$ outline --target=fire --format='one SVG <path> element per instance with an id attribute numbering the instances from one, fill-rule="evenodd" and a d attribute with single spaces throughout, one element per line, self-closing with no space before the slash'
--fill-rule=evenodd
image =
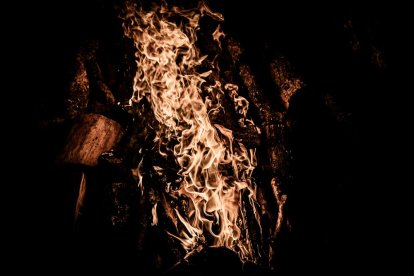
<path id="1" fill-rule="evenodd" d="M 81 209 L 83 208 L 85 198 L 86 190 L 86 178 L 85 173 L 82 173 L 81 178 L 76 205 L 75 209 L 75 213 L 74 217 L 75 221 L 78 219 L 81 213 Z"/>
<path id="2" fill-rule="evenodd" d="M 212 82 L 210 76 L 219 76 L 218 66 L 210 66 L 211 70 L 200 73 L 202 64 L 212 62 L 215 57 L 203 56 L 196 46 L 197 32 L 200 28 L 199 21 L 201 17 L 208 16 L 217 21 L 225 20 L 222 15 L 211 11 L 205 4 L 200 4 L 197 9 L 186 10 L 176 7 L 170 7 L 166 3 L 148 10 L 130 3 L 125 8 L 124 23 L 125 35 L 134 41 L 137 70 L 133 85 L 133 94 L 130 101 L 131 105 L 139 104 L 144 98 L 150 103 L 152 110 L 157 121 L 155 142 L 161 156 L 167 156 L 173 154 L 178 165 L 177 179 L 179 186 L 176 190 L 166 183 L 165 192 L 176 198 L 185 198 L 189 206 L 184 210 L 176 208 L 170 214 L 176 218 L 177 234 L 168 233 L 180 240 L 182 245 L 189 253 L 203 246 L 224 246 L 237 252 L 242 260 L 255 260 L 245 218 L 241 214 L 243 206 L 242 195 L 247 193 L 254 212 L 256 212 L 255 188 L 251 178 L 256 165 L 255 149 L 249 149 L 233 137 L 232 130 L 211 121 L 210 114 L 224 111 L 219 102 L 227 90 L 241 119 L 238 121 L 241 127 L 254 123 L 247 118 L 248 101 L 237 93 L 238 89 L 237 85 L 228 83 L 223 85 L 219 78 Z M 212 36 L 221 49 L 220 39 L 224 34 L 218 26 Z M 154 226 L 158 223 L 156 203 L 152 210 Z M 162 172 L 164 168 L 158 167 L 157 172 Z M 141 187 L 143 177 L 139 174 Z"/>

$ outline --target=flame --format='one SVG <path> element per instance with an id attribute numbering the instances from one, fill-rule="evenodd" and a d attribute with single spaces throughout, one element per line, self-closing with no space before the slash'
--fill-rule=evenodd
<path id="1" fill-rule="evenodd" d="M 142 195 L 144 191 L 143 180 L 143 176 L 142 171 L 141 173 L 144 157 L 142 157 L 137 167 L 132 169 L 131 170 L 132 176 L 136 179 L 138 183 L 138 187 L 141 192 L 141 196 Z M 143 149 L 140 149 L 140 154 L 142 150 Z"/>
<path id="2" fill-rule="evenodd" d="M 152 221 L 151 225 L 153 225 L 153 226 L 158 224 L 157 206 L 157 203 L 155 203 L 153 207 L 151 212 L 152 214 Z"/>
<path id="3" fill-rule="evenodd" d="M 170 183 L 166 183 L 166 193 L 174 194 L 174 198 L 184 198 L 189 203 L 186 210 L 175 208 L 173 214 L 178 222 L 177 231 L 178 235 L 168 233 L 181 241 L 183 247 L 189 252 L 199 250 L 200 246 L 223 246 L 231 249 L 238 253 L 242 260 L 250 260 L 255 261 L 248 235 L 245 218 L 241 214 L 243 206 L 242 195 L 247 192 L 252 207 L 255 213 L 255 187 L 251 180 L 252 173 L 256 165 L 255 149 L 248 149 L 240 142 L 235 140 L 231 130 L 210 120 L 209 114 L 223 112 L 219 99 L 224 95 L 220 80 L 211 81 L 210 76 L 219 76 L 218 66 L 212 66 L 210 71 L 199 72 L 202 64 L 210 61 L 211 57 L 201 55 L 196 45 L 200 17 L 208 16 L 217 21 L 223 21 L 223 15 L 212 12 L 203 2 L 196 9 L 186 10 L 176 7 L 169 7 L 166 3 L 147 11 L 130 2 L 126 7 L 124 17 L 124 26 L 125 35 L 133 40 L 136 51 L 135 55 L 137 67 L 130 104 L 137 104 L 145 97 L 150 104 L 155 117 L 159 124 L 156 128 L 156 142 L 161 156 L 174 155 L 179 168 L 177 173 L 180 184 L 178 189 L 172 189 Z M 240 125 L 253 124 L 252 120 L 247 119 L 248 101 L 237 94 L 238 87 L 233 84 L 227 84 L 223 87 L 229 91 L 240 119 Z M 212 36 L 217 43 L 224 34 L 218 26 Z M 157 224 L 156 205 L 152 208 L 153 224 Z M 163 173 L 163 167 L 153 166 L 156 172 Z M 137 168 L 137 176 L 141 176 Z"/>
<path id="4" fill-rule="evenodd" d="M 85 173 L 82 173 L 81 178 L 76 205 L 75 209 L 75 213 L 74 218 L 76 222 L 81 214 L 81 210 L 83 207 L 85 199 L 86 189 L 86 178 Z"/>
<path id="5" fill-rule="evenodd" d="M 220 39 L 221 37 L 225 37 L 225 33 L 221 30 L 221 25 L 218 25 L 216 29 L 213 33 L 212 35 L 214 40 L 218 43 L 218 44 L 221 49 L 221 43 Z"/>

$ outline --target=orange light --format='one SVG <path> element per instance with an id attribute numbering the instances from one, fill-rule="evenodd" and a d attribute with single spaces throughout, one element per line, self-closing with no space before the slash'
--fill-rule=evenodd
<path id="1" fill-rule="evenodd" d="M 164 143 L 159 148 L 167 149 L 167 152 L 159 152 L 162 156 L 173 154 L 179 167 L 178 175 L 182 179 L 178 190 L 170 189 L 167 182 L 165 192 L 177 196 L 184 197 L 188 202 L 188 209 L 184 211 L 177 209 L 170 213 L 180 225 L 177 229 L 179 235 L 169 234 L 180 240 L 182 245 L 189 253 L 195 250 L 200 250 L 200 246 L 225 246 L 237 252 L 242 260 L 256 261 L 252 251 L 252 246 L 248 236 L 246 219 L 242 214 L 242 194 L 247 193 L 254 212 L 256 213 L 256 190 L 251 180 L 252 173 L 256 165 L 255 149 L 248 149 L 240 141 L 236 141 L 231 130 L 221 125 L 212 123 L 208 115 L 212 113 L 224 112 L 221 106 L 221 98 L 227 90 L 234 103 L 235 109 L 240 118 L 239 123 L 241 127 L 254 124 L 252 120 L 246 117 L 249 104 L 246 99 L 238 95 L 238 88 L 236 84 L 225 83 L 219 79 L 213 82 L 207 78 L 212 74 L 219 77 L 218 66 L 214 66 L 210 71 L 200 72 L 201 65 L 205 62 L 211 62 L 215 57 L 202 56 L 196 45 L 200 17 L 207 16 L 222 22 L 223 16 L 210 10 L 204 3 L 196 9 L 186 10 L 165 4 L 148 11 L 134 5 L 127 6 L 124 19 L 125 35 L 133 40 L 136 50 L 135 54 L 137 67 L 130 104 L 139 103 L 143 98 L 147 99 L 159 124 L 156 130 L 156 143 Z M 212 35 L 214 41 L 220 45 L 220 39 L 225 36 L 218 26 Z M 153 225 L 158 223 L 156 203 L 152 209 Z M 142 188 L 142 175 L 139 170 L 141 163 L 134 172 Z M 176 24 L 177 17 L 182 18 L 182 24 Z M 163 173 L 164 168 L 157 167 L 155 171 Z M 171 141 L 175 141 L 173 148 L 168 148 Z"/>

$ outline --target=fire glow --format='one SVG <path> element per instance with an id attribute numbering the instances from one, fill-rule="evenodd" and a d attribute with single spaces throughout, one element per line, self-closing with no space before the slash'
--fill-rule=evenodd
<path id="1" fill-rule="evenodd" d="M 218 247 L 226 247 L 236 252 L 243 261 L 256 261 L 249 236 L 246 218 L 242 215 L 243 203 L 242 197 L 247 193 L 250 206 L 257 215 L 256 188 L 251 178 L 256 165 L 256 150 L 245 146 L 242 142 L 234 139 L 232 130 L 211 121 L 210 115 L 225 112 L 221 105 L 221 100 L 226 89 L 233 101 L 237 113 L 240 117 L 239 124 L 241 128 L 254 124 L 252 119 L 247 118 L 248 100 L 238 95 L 238 85 L 226 83 L 220 78 L 220 72 L 213 56 L 202 55 L 196 45 L 200 19 L 205 16 L 219 22 L 224 20 L 222 15 L 211 11 L 205 4 L 200 4 L 197 9 L 186 10 L 176 7 L 172 7 L 165 4 L 148 10 L 133 4 L 128 4 L 123 18 L 125 35 L 134 41 L 137 70 L 134 80 L 132 97 L 129 104 L 138 107 L 144 98 L 150 105 L 158 125 L 152 127 L 156 130 L 155 149 L 162 158 L 173 155 L 178 168 L 176 183 L 165 183 L 165 192 L 172 199 L 184 199 L 187 203 L 187 208 L 174 208 L 169 214 L 176 227 L 176 233 L 168 231 L 170 235 L 178 239 L 184 248 L 189 253 L 207 246 Z M 224 35 L 218 24 L 216 30 L 211 34 L 211 38 L 221 49 L 220 40 Z M 159 206 L 155 203 L 152 210 L 153 225 L 157 225 Z M 156 171 L 161 173 L 168 168 L 157 167 Z M 206 72 L 201 68 L 210 68 Z M 258 226 L 260 221 L 256 215 Z"/>

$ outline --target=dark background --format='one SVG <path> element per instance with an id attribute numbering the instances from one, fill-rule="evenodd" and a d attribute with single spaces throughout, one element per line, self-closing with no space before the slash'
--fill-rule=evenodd
<path id="1" fill-rule="evenodd" d="M 405 36 L 404 10 L 402 6 L 376 3 L 365 7 L 351 3 L 331 5 L 290 3 L 266 1 L 224 1 L 211 1 L 211 6 L 225 15 L 225 30 L 240 40 L 255 71 L 259 74 L 272 55 L 284 55 L 307 84 L 307 88 L 292 103 L 291 118 L 297 122 L 292 134 L 293 165 L 295 181 L 289 195 L 293 229 L 290 246 L 285 255 L 280 273 L 284 276 L 303 272 L 336 275 L 399 269 L 390 259 L 398 239 L 400 223 L 398 212 L 394 212 L 395 198 L 401 195 L 400 182 L 396 154 L 399 142 L 398 135 L 405 127 L 399 110 L 404 109 L 405 78 L 397 69 L 405 63 L 404 59 L 408 53 L 401 42 Z M 12 164 L 26 168 L 16 178 L 22 179 L 24 189 L 17 195 L 17 200 L 27 202 L 27 206 L 18 216 L 15 223 L 21 232 L 12 253 L 19 259 L 24 259 L 31 268 L 43 271 L 57 271 L 77 270 L 86 257 L 97 258 L 92 269 L 98 271 L 116 267 L 119 263 L 107 264 L 117 253 L 98 246 L 86 254 L 79 254 L 73 240 L 70 202 L 73 195 L 73 187 L 65 186 L 72 179 L 62 179 L 62 172 L 53 162 L 64 140 L 65 131 L 56 126 L 44 127 L 44 122 L 63 115 L 63 101 L 74 56 L 80 44 L 86 39 L 97 37 L 110 41 L 112 35 L 118 35 L 119 29 L 113 23 L 118 22 L 108 1 L 59 1 L 53 4 L 36 2 L 29 5 L 24 17 L 27 23 L 19 32 L 26 32 L 22 43 L 27 46 L 18 70 L 29 84 L 26 89 L 29 113 L 23 121 L 29 128 L 18 127 L 17 133 L 24 135 L 25 140 Z M 371 46 L 377 47 L 384 56 L 384 67 L 380 68 L 371 62 Z M 338 109 L 333 111 L 322 101 L 326 94 L 334 95 Z M 353 52 L 350 42 L 355 34 L 360 44 L 360 51 Z M 354 28 L 350 31 L 343 27 L 350 19 Z M 337 119 L 337 114 L 348 114 L 343 122 Z"/>

